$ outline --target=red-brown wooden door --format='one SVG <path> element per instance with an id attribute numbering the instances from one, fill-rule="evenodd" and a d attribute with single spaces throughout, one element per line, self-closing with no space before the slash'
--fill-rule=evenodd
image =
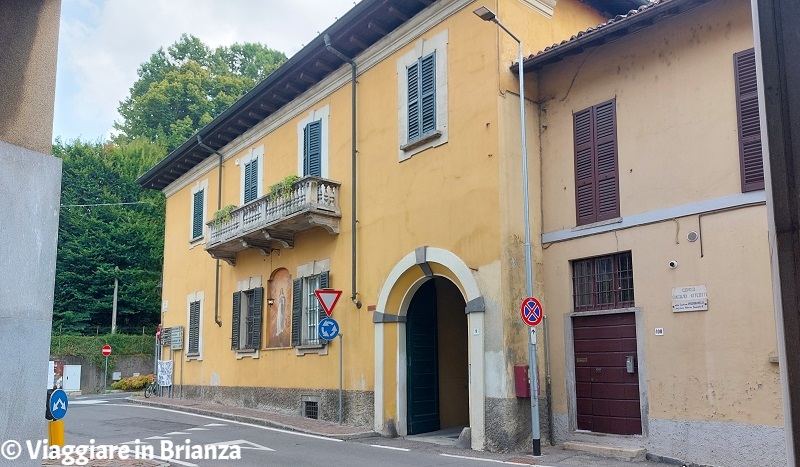
<path id="1" fill-rule="evenodd" d="M 590 316 L 573 317 L 573 323 L 577 408 L 577 429 L 606 433 L 631 435 L 642 433 L 639 388 L 635 316 L 633 312 Z M 626 364 L 626 358 L 633 358 L 633 373 L 629 373 Z"/>

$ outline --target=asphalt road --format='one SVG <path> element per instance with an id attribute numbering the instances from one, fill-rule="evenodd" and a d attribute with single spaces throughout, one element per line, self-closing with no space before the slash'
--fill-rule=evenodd
<path id="1" fill-rule="evenodd" d="M 156 456 L 165 458 L 171 465 L 186 466 L 254 466 L 275 465 L 320 466 L 344 465 L 351 466 L 455 466 L 486 465 L 487 459 L 470 458 L 472 451 L 445 452 L 448 448 L 424 443 L 414 443 L 420 447 L 409 446 L 408 442 L 389 440 L 377 437 L 353 441 L 344 441 L 181 412 L 126 403 L 127 394 L 81 397 L 70 400 L 68 415 L 65 419 L 65 443 L 73 445 L 83 444 L 129 446 L 131 450 L 152 446 Z M 181 452 L 177 458 L 171 455 L 177 452 L 176 446 L 200 449 L 194 446 L 214 445 L 217 456 L 225 452 L 233 454 L 237 446 L 241 453 L 241 460 L 193 459 L 191 452 Z M 494 463 L 503 463 L 499 458 Z"/>
<path id="2" fill-rule="evenodd" d="M 501 454 L 460 449 L 403 438 L 389 439 L 378 437 L 344 441 L 172 410 L 127 403 L 124 399 L 130 394 L 77 397 L 70 399 L 68 414 L 65 418 L 65 442 L 70 445 L 103 445 L 124 446 L 142 452 L 147 449 L 173 466 L 337 466 L 370 467 L 413 466 L 417 467 L 438 466 L 486 466 L 491 464 L 554 466 L 629 466 L 642 467 L 659 465 L 648 461 L 636 463 L 600 458 L 570 451 L 556 450 L 545 456 L 534 460 L 525 455 Z M 210 454 L 235 456 L 237 451 L 242 458 L 226 460 L 209 458 Z"/>

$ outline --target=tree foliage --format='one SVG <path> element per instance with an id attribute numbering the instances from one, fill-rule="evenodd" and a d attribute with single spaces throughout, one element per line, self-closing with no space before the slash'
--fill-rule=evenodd
<path id="1" fill-rule="evenodd" d="M 123 329 L 154 327 L 160 320 L 160 299 L 155 288 L 161 277 L 163 249 L 165 199 L 162 193 L 141 188 L 135 180 L 284 62 L 285 55 L 260 44 L 245 43 L 211 49 L 194 36 L 185 35 L 165 50 L 161 47 L 138 70 L 138 79 L 130 89 L 130 95 L 118 106 L 122 121 L 113 124 L 119 133 L 106 143 L 56 140 L 52 153 L 63 160 L 62 190 L 58 248 L 53 326 L 57 332 L 85 334 L 110 327 L 114 278 L 119 280 L 117 326 Z M 67 205 L 108 204 L 104 206 L 69 206 Z"/>
<path id="2" fill-rule="evenodd" d="M 119 281 L 117 323 L 120 327 L 150 327 L 159 322 L 160 302 L 156 288 L 160 278 L 164 225 L 164 197 L 160 192 L 146 190 L 135 184 L 135 179 L 142 171 L 158 162 L 165 152 L 162 146 L 141 139 L 119 145 L 74 141 L 66 145 L 57 139 L 53 147 L 53 154 L 63 160 L 62 188 L 53 322 L 54 328 L 66 333 L 75 332 L 82 333 L 97 326 L 106 327 L 111 323 L 114 277 Z M 69 205 L 110 204 L 103 206 L 71 206 Z M 143 204 L 117 204 L 136 202 Z"/>
<path id="3" fill-rule="evenodd" d="M 142 136 L 152 141 L 159 141 L 169 152 L 177 147 L 230 105 L 258 82 L 280 66 L 287 59 L 283 53 L 268 48 L 263 44 L 247 43 L 211 49 L 194 36 L 184 34 L 178 41 L 165 50 L 161 48 L 139 67 L 138 74 L 139 78 L 130 89 L 130 95 L 120 103 L 118 110 L 123 120 L 114 124 L 119 133 L 115 140 L 122 141 Z"/>

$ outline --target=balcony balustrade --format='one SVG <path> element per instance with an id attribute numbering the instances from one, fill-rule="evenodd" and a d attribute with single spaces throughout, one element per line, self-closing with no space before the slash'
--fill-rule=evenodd
<path id="1" fill-rule="evenodd" d="M 214 258 L 224 260 L 234 266 L 237 253 L 248 248 L 260 249 L 265 254 L 269 254 L 272 250 L 282 248 L 293 248 L 295 234 L 318 227 L 324 228 L 331 235 L 338 234 L 341 215 L 339 204 L 339 195 L 340 183 L 316 177 L 306 176 L 295 182 L 289 194 L 284 196 L 274 196 L 269 194 L 231 211 L 230 218 L 208 222 L 208 240 L 205 250 Z"/>

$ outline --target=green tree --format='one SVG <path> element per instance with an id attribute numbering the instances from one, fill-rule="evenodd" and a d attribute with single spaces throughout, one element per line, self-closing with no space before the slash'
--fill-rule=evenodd
<path id="1" fill-rule="evenodd" d="M 53 154 L 63 160 L 62 188 L 57 261 L 53 324 L 64 333 L 83 333 L 97 326 L 108 328 L 111 322 L 114 277 L 119 280 L 117 324 L 122 328 L 152 327 L 159 322 L 160 302 L 156 289 L 160 277 L 163 242 L 164 197 L 162 193 L 143 189 L 135 184 L 136 177 L 163 157 L 164 146 L 141 139 L 121 144 L 88 143 L 77 141 L 66 144 L 57 139 L 53 147 Z M 89 204 L 96 206 L 73 206 Z"/>
<path id="2" fill-rule="evenodd" d="M 114 278 L 119 279 L 117 324 L 123 329 L 153 326 L 160 321 L 160 300 L 155 289 L 162 272 L 165 198 L 161 192 L 142 189 L 135 180 L 275 69 L 286 60 L 285 55 L 260 44 L 245 43 L 211 49 L 194 36 L 184 35 L 166 50 L 159 48 L 138 70 L 139 78 L 130 89 L 130 94 L 118 107 L 123 122 L 114 125 L 119 133 L 106 143 L 56 140 L 52 153 L 63 160 L 62 203 L 60 218 L 53 327 L 65 333 L 83 333 L 110 326 Z M 105 203 L 101 206 L 67 206 Z"/>
<path id="3" fill-rule="evenodd" d="M 230 105 L 258 82 L 280 66 L 286 60 L 286 56 L 261 44 L 247 43 L 211 49 L 194 36 L 183 34 L 180 39 L 165 50 L 161 48 L 137 69 L 139 78 L 130 89 L 130 95 L 120 103 L 118 110 L 123 120 L 114 125 L 120 134 L 114 139 L 118 142 L 126 141 L 140 136 L 161 143 L 169 152 L 177 147 Z"/>

